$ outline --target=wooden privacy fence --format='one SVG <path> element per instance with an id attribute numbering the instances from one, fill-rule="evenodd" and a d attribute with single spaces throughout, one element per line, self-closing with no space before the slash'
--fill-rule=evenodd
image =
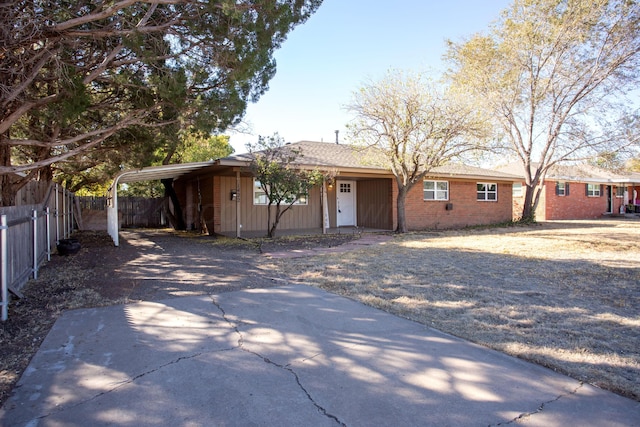
<path id="1" fill-rule="evenodd" d="M 31 277 L 37 278 L 39 266 L 46 260 L 50 260 L 51 252 L 59 240 L 68 237 L 72 231 L 76 222 L 74 215 L 74 195 L 57 184 L 52 184 L 42 204 L 27 205 L 7 207 L 0 207 L 0 278 L 2 302 L 0 319 L 4 322 L 8 318 L 9 291 L 19 296 L 22 288 Z"/>
<path id="2" fill-rule="evenodd" d="M 168 223 L 165 213 L 169 208 L 169 197 L 156 198 L 134 197 L 118 197 L 118 206 L 119 224 L 121 228 L 155 228 L 166 227 Z M 90 212 L 104 212 L 105 226 L 106 231 L 106 215 L 107 199 L 102 197 L 76 197 L 83 213 L 83 219 L 93 216 L 87 214 Z"/>
<path id="3" fill-rule="evenodd" d="M 147 227 L 154 228 L 167 226 L 167 220 L 165 216 L 165 212 L 168 208 L 169 198 L 153 198 L 131 197 L 119 197 L 118 204 L 118 209 L 120 217 L 120 224 L 122 228 L 133 227 Z"/>

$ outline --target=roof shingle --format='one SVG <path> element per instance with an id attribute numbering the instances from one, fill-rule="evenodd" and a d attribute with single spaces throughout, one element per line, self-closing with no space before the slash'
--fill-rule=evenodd
<path id="1" fill-rule="evenodd" d="M 287 145 L 301 150 L 301 157 L 295 162 L 304 167 L 347 168 L 375 170 L 383 173 L 391 174 L 390 167 L 384 166 L 385 162 L 384 157 L 371 148 L 340 144 L 308 141 L 301 141 Z M 485 178 L 499 179 L 516 181 L 520 179 L 518 176 L 504 172 L 492 170 L 461 164 L 448 164 L 433 169 L 428 176 L 439 176 Z M 238 161 L 251 161 L 252 155 L 247 153 L 227 157 L 226 159 Z"/>

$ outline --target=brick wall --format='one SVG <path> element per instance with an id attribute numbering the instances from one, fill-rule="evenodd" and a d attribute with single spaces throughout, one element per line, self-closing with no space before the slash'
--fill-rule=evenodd
<path id="1" fill-rule="evenodd" d="M 573 182 L 569 183 L 569 195 L 561 196 L 555 194 L 556 190 L 556 181 L 546 181 L 543 196 L 545 199 L 545 205 L 544 218 L 536 218 L 540 220 L 558 220 L 581 219 L 588 219 L 601 217 L 607 210 L 607 186 L 603 184 L 600 197 L 588 197 L 586 194 L 585 183 Z"/>
<path id="2" fill-rule="evenodd" d="M 511 183 L 498 182 L 498 201 L 477 201 L 477 181 L 449 180 L 449 201 L 425 201 L 423 197 L 423 186 L 419 184 L 413 187 L 407 196 L 406 205 L 406 217 L 409 230 L 459 228 L 469 226 L 499 223 L 512 220 L 512 187 Z M 446 210 L 447 203 L 452 204 L 452 210 Z"/>

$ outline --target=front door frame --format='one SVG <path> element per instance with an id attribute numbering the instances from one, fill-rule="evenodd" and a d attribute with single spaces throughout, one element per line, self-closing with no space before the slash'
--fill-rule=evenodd
<path id="1" fill-rule="evenodd" d="M 614 213 L 614 208 L 613 203 L 614 197 L 613 190 L 615 188 L 611 185 L 607 185 L 606 184 L 605 189 L 607 200 L 607 211 L 606 213 L 610 214 Z"/>
<path id="2" fill-rule="evenodd" d="M 357 188 L 355 180 L 336 180 L 336 223 L 337 227 L 344 226 L 357 226 L 357 203 L 356 188 Z M 353 210 L 353 217 L 350 219 L 344 219 L 341 214 L 341 210 L 340 205 L 341 194 L 350 194 Z M 347 193 L 341 193 L 341 184 L 349 184 L 351 192 Z"/>

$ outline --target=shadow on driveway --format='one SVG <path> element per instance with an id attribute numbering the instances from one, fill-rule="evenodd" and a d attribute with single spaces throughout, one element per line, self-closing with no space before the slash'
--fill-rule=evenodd
<path id="1" fill-rule="evenodd" d="M 514 421 L 533 426 L 627 426 L 640 425 L 640 403 L 592 387 L 538 366 L 498 353 L 338 296 L 310 287 L 298 285 L 237 291 L 209 296 L 197 296 L 65 312 L 58 320 L 0 413 L 0 424 L 9 426 L 106 425 L 117 426 L 264 425 L 347 426 L 370 425 L 429 425 L 472 426 L 503 425 Z"/>

